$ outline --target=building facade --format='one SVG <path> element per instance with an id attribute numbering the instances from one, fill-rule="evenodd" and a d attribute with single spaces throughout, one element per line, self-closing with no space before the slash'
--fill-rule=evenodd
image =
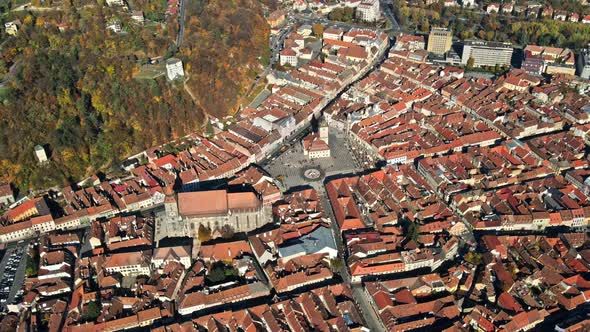
<path id="1" fill-rule="evenodd" d="M 461 60 L 462 65 L 467 65 L 470 58 L 473 58 L 473 67 L 494 66 L 498 65 L 502 66 L 506 66 L 510 65 L 513 52 L 513 50 L 511 43 L 493 42 L 474 40 L 465 40 Z"/>
<path id="2" fill-rule="evenodd" d="M 148 252 L 140 252 L 120 253 L 111 255 L 107 257 L 103 266 L 106 272 L 111 273 L 120 273 L 124 276 L 129 276 L 150 275 L 150 256 Z"/>
<path id="3" fill-rule="evenodd" d="M 170 80 L 174 80 L 178 78 L 184 77 L 183 65 L 181 60 L 176 58 L 171 58 L 166 61 L 166 68 L 167 78 Z"/>
<path id="4" fill-rule="evenodd" d="M 46 152 L 43 146 L 39 145 L 36 145 L 34 149 L 35 153 L 35 155 L 40 163 L 43 163 L 47 161 L 48 160 Z"/>
<path id="5" fill-rule="evenodd" d="M 272 221 L 272 211 L 270 207 L 266 205 L 252 192 L 229 193 L 225 190 L 211 190 L 213 191 L 187 192 L 178 194 L 178 205 L 179 215 L 184 224 L 186 236 L 197 238 L 200 224 L 212 230 L 220 230 L 225 226 L 229 226 L 236 232 L 247 232 L 263 226 Z"/>
<path id="6" fill-rule="evenodd" d="M 427 50 L 428 52 L 436 54 L 443 55 L 451 49 L 452 43 L 452 31 L 444 28 L 433 28 L 430 33 L 428 37 L 428 41 Z"/>
<path id="7" fill-rule="evenodd" d="M 585 48 L 587 49 L 584 49 L 580 52 L 577 64 L 577 68 L 578 74 L 579 76 L 585 79 L 590 79 L 590 48 Z"/>
<path id="8" fill-rule="evenodd" d="M 17 34 L 18 30 L 18 25 L 15 20 L 10 22 L 7 22 L 3 25 L 5 25 L 5 30 L 8 35 L 12 35 L 13 36 Z"/>
<path id="9" fill-rule="evenodd" d="M 368 22 L 373 22 L 379 20 L 380 16 L 380 7 L 379 0 L 363 0 L 358 6 L 356 10 L 356 15 L 357 19 Z"/>
<path id="10" fill-rule="evenodd" d="M 290 49 L 286 49 L 282 51 L 281 51 L 279 55 L 280 65 L 282 66 L 289 65 L 293 67 L 297 67 L 298 61 L 297 54 L 294 50 Z"/>
<path id="11" fill-rule="evenodd" d="M 12 189 L 9 184 L 0 184 L 0 205 L 9 205 L 15 202 L 14 195 Z"/>

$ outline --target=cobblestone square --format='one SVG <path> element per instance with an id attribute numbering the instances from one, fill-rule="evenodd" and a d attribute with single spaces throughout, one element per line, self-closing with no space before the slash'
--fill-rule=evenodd
<path id="1" fill-rule="evenodd" d="M 295 187 L 310 185 L 317 189 L 322 186 L 322 183 L 325 177 L 337 174 L 353 173 L 361 169 L 359 164 L 353 156 L 347 144 L 344 131 L 334 128 L 330 128 L 329 137 L 329 143 L 331 155 L 329 158 L 310 159 L 304 155 L 301 142 L 295 142 L 287 150 L 265 165 L 263 167 L 270 175 L 281 181 L 284 190 L 288 190 Z M 319 177 L 316 171 L 319 171 Z"/>

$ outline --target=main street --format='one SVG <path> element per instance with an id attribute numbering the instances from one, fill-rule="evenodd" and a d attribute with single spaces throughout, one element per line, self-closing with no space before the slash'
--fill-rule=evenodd
<path id="1" fill-rule="evenodd" d="M 299 187 L 312 186 L 317 190 L 321 203 L 331 221 L 332 230 L 339 254 L 337 258 L 338 262 L 334 267 L 335 272 L 339 274 L 345 283 L 351 285 L 353 297 L 361 312 L 368 328 L 372 331 L 386 331 L 371 303 L 371 300 L 361 284 L 352 285 L 346 258 L 346 246 L 343 239 L 324 186 L 324 182 L 327 176 L 339 174 L 355 174 L 362 170 L 360 163 L 350 152 L 350 148 L 346 142 L 346 133 L 337 129 L 330 128 L 329 141 L 331 152 L 331 157 L 313 161 L 304 156 L 301 147 L 299 135 L 285 143 L 291 148 L 270 160 L 263 162 L 261 166 L 275 178 L 282 178 L 283 189 L 295 189 Z M 372 62 L 363 73 L 350 82 L 344 87 L 327 102 L 324 109 L 328 107 L 352 86 L 364 78 L 381 65 L 388 57 L 389 45 Z M 316 167 L 320 172 L 320 177 L 314 180 L 306 179 L 303 173 L 304 169 Z M 356 26 L 343 23 L 330 24 L 347 30 Z M 310 24 L 319 22 L 313 19 L 304 19 L 303 23 Z"/>

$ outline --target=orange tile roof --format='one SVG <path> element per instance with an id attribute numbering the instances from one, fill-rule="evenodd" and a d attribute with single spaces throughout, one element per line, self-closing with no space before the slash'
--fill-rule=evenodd
<path id="1" fill-rule="evenodd" d="M 178 193 L 178 205 L 180 214 L 194 216 L 202 215 L 223 214 L 227 213 L 228 208 L 227 191 L 225 190 L 214 190 L 210 191 L 190 192 Z"/>
<path id="2" fill-rule="evenodd" d="M 253 192 L 244 192 L 240 193 L 231 193 L 227 195 L 227 205 L 229 210 L 237 210 L 254 209 L 260 206 L 260 201 Z"/>

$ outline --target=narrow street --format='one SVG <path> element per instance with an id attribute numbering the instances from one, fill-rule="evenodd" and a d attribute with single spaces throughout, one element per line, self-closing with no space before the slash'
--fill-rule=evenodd
<path id="1" fill-rule="evenodd" d="M 179 29 L 176 41 L 176 45 L 177 49 L 180 49 L 183 39 L 185 21 L 186 5 L 186 0 L 180 0 L 179 7 L 180 7 L 178 15 L 179 25 Z"/>
<path id="2" fill-rule="evenodd" d="M 380 320 L 378 316 L 370 302 L 371 301 L 364 290 L 363 286 L 359 284 L 359 285 L 351 285 L 353 297 L 355 301 L 358 305 L 364 318 L 368 328 L 372 331 L 377 331 L 381 332 L 386 330 L 384 326 L 380 322 Z"/>

